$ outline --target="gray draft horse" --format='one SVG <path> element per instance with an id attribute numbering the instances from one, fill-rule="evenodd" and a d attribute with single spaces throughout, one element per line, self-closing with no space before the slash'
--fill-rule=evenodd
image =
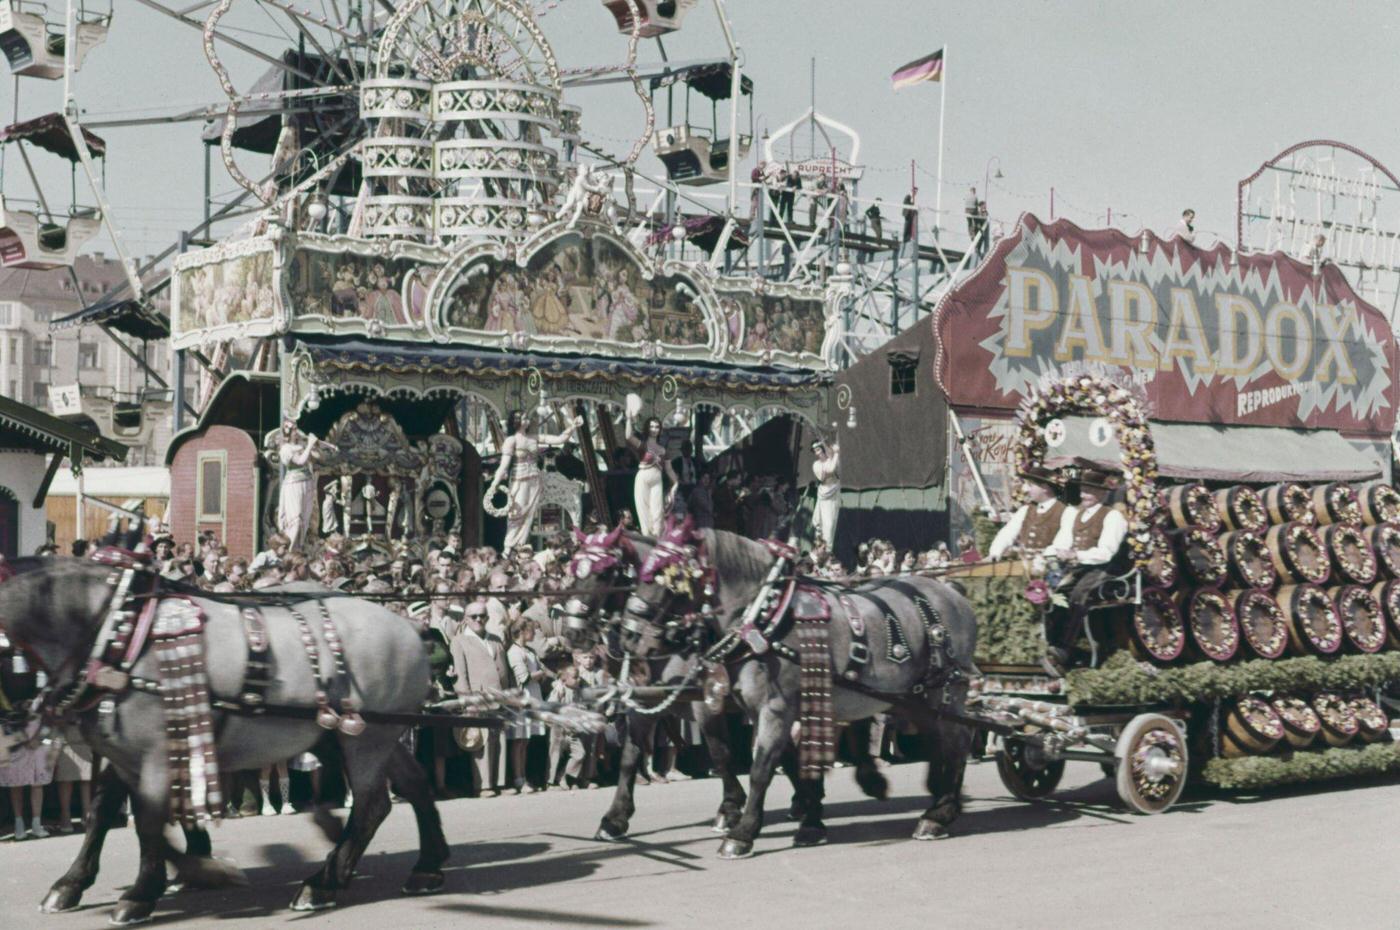
<path id="1" fill-rule="evenodd" d="M 449 849 L 423 771 L 398 742 L 405 725 L 371 723 L 357 736 L 334 734 L 355 799 L 348 825 L 321 869 L 305 880 L 291 906 L 300 911 L 332 906 L 390 807 L 389 778 L 415 809 L 421 854 L 402 890 L 409 894 L 440 890 Z M 130 793 L 140 852 L 139 875 L 114 908 L 111 922 L 120 925 L 148 920 L 167 884 L 164 862 L 171 850 L 163 835 L 171 813 L 165 716 L 159 695 L 128 689 L 107 694 L 112 706 L 100 721 L 97 708 L 81 712 L 74 723 L 85 741 L 109 762 Z M 20 574 L 0 584 L 0 626 L 13 644 L 49 673 L 49 689 L 64 689 L 83 673 L 112 594 L 110 566 L 70 559 L 18 560 L 10 565 Z M 337 679 L 333 703 L 350 697 L 366 713 L 406 714 L 418 711 L 430 692 L 426 648 L 411 624 L 386 609 L 366 602 L 334 597 L 323 600 L 342 645 L 350 680 Z M 256 769 L 312 749 L 327 733 L 312 719 L 233 714 L 214 711 L 217 759 L 222 772 Z M 300 607 L 305 615 L 320 616 L 310 605 L 328 591 L 313 584 L 281 588 L 285 607 L 264 607 L 272 668 L 266 697 L 267 705 L 315 709 L 318 686 L 300 630 L 286 607 Z M 245 680 L 248 646 L 238 605 L 217 599 L 194 597 L 205 616 L 204 633 L 210 694 L 215 700 L 238 701 Z M 70 872 L 56 883 L 44 901 L 44 910 L 71 910 L 94 878 L 103 838 L 118 813 L 121 791 L 109 791 L 94 805 L 83 849 Z M 148 649 L 131 670 L 136 678 L 159 681 L 158 661 Z M 321 624 L 310 624 L 316 649 L 323 658 L 331 655 Z M 188 853 L 208 854 L 207 837 L 194 836 Z"/>
<path id="2" fill-rule="evenodd" d="M 580 589 L 596 588 L 596 595 L 581 595 L 566 607 L 565 639 L 572 649 L 589 649 L 604 641 L 611 655 L 620 656 L 619 630 L 607 620 L 621 616 L 631 581 L 656 544 L 652 538 L 617 529 L 576 536 L 579 545 L 570 567 Z M 749 799 L 734 769 L 725 712 L 712 710 L 702 701 L 693 701 L 668 712 L 691 718 L 700 729 L 713 769 L 722 782 L 723 795 L 712 829 L 725 835 L 737 825 Z M 635 810 L 635 782 L 643 751 L 650 746 L 661 715 L 632 712 L 625 715 L 618 780 L 610 806 L 602 818 L 594 839 L 611 842 L 626 836 Z M 823 784 L 797 778 L 796 747 L 788 746 L 781 761 L 793 783 L 794 797 L 790 815 L 800 823 L 793 845 L 810 846 L 824 842 L 827 833 L 822 818 Z M 676 654 L 638 658 L 646 663 L 648 682 L 676 687 L 684 683 L 699 684 L 694 672 L 699 656 L 678 642 L 666 646 Z M 853 722 L 856 752 L 855 777 L 864 794 L 881 800 L 888 795 L 888 782 L 869 753 L 870 719 Z"/>
<path id="3" fill-rule="evenodd" d="M 919 841 L 944 837 L 960 810 L 962 781 L 973 735 L 970 727 L 947 715 L 963 714 L 978 624 L 968 600 L 950 585 L 933 579 L 905 576 L 878 578 L 851 587 L 812 581 L 815 593 L 829 609 L 829 648 L 833 672 L 844 668 L 854 638 L 842 598 L 859 614 L 867 632 L 869 657 L 851 680 L 836 678 L 832 691 L 833 714 L 837 722 L 857 721 L 910 701 L 917 702 L 919 727 L 930 763 L 926 783 L 934 802 L 921 816 L 913 835 Z M 694 531 L 688 523 L 668 522 L 660 543 L 643 564 L 636 593 L 627 600 L 624 623 L 633 630 L 650 630 L 646 636 L 629 638 L 624 645 L 639 657 L 657 653 L 667 628 L 684 627 L 683 615 L 705 616 L 698 600 L 663 585 L 664 572 L 686 560 L 710 568 L 710 637 L 718 638 L 740 626 L 747 608 L 761 595 L 778 557 L 764 545 L 724 531 Z M 792 742 L 801 702 L 801 670 L 771 649 L 738 664 L 731 694 L 757 726 L 748 800 L 743 812 L 720 847 L 721 859 L 749 857 L 762 826 L 764 799 L 779 761 Z M 946 650 L 940 655 L 916 596 L 935 611 L 946 640 Z M 951 656 L 957 670 L 934 688 L 924 689 L 932 668 Z M 903 642 L 904 658 L 896 662 L 891 627 Z M 795 649 L 798 634 L 789 630 L 778 642 Z M 811 792 L 818 783 L 812 779 L 804 790 Z"/>

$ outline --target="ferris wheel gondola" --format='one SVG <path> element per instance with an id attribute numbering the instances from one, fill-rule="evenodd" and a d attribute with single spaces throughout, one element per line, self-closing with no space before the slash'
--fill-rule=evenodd
<path id="1" fill-rule="evenodd" d="M 63 77 L 68 39 L 61 12 L 55 15 L 42 0 L 0 0 L 0 53 L 4 54 L 13 75 L 55 80 Z M 86 55 L 105 40 L 112 16 L 112 0 L 79 0 L 74 9 L 74 68 L 80 67 Z M 59 11 L 63 10 L 64 4 L 58 3 Z"/>
<path id="2" fill-rule="evenodd" d="M 35 200 L 24 202 L 0 192 L 0 267 L 44 270 L 74 265 L 79 249 L 101 229 L 101 213 L 97 208 L 78 204 L 76 190 L 76 170 L 81 157 L 62 114 L 53 113 L 0 129 L 0 148 L 17 148 L 34 185 Z M 62 212 L 53 209 L 33 173 L 25 146 L 46 150 L 70 162 L 74 177 L 70 205 Z M 90 156 L 102 160 L 106 152 L 106 141 L 84 129 L 83 138 Z"/>
<path id="3" fill-rule="evenodd" d="M 718 183 L 727 179 L 731 158 L 740 161 L 747 157 L 753 141 L 752 122 L 752 96 L 755 86 L 750 78 L 742 75 L 739 84 L 740 97 L 748 99 L 748 131 L 732 139 L 722 136 L 718 112 L 719 101 L 730 100 L 732 106 L 738 106 L 740 101 L 732 100 L 734 84 L 734 66 L 729 62 L 703 64 L 668 72 L 651 79 L 650 86 L 653 98 L 658 90 L 666 90 L 670 99 L 677 84 L 684 88 L 684 121 L 656 131 L 653 147 L 656 155 L 666 167 L 669 179 L 679 184 L 698 186 Z M 709 99 L 711 107 L 711 120 L 708 128 L 701 122 L 692 123 L 691 104 L 694 95 Z"/>

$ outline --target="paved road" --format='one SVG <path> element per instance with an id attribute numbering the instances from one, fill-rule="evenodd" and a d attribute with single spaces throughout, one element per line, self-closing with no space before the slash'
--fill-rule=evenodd
<path id="1" fill-rule="evenodd" d="M 1280 792 L 1267 798 L 1190 798 L 1163 817 L 1131 817 L 1118 807 L 1111 785 L 1093 765 L 1071 764 L 1056 801 L 1029 806 L 1008 799 L 990 762 L 969 769 L 969 805 L 952 839 L 922 844 L 907 839 L 923 802 L 921 765 L 890 769 L 897 796 L 883 803 L 861 798 L 847 770 L 834 773 L 827 798 L 831 844 L 817 849 L 791 849 L 792 823 L 774 815 L 751 860 L 727 863 L 713 857 L 719 840 L 706 827 L 718 799 L 714 780 L 642 787 L 632 841 L 608 846 L 590 840 L 607 796 L 605 790 L 448 802 L 441 807 L 455 854 L 443 895 L 407 900 L 396 892 L 414 857 L 412 812 L 398 804 L 374 843 L 340 909 L 307 918 L 284 909 L 299 881 L 328 848 L 308 816 L 240 819 L 215 829 L 215 852 L 235 858 L 247 871 L 253 886 L 228 892 L 191 892 L 167 897 L 157 912 L 159 925 L 233 928 L 289 926 L 304 918 L 321 927 L 425 928 L 632 927 L 722 928 L 1026 928 L 1155 926 L 1289 929 L 1396 926 L 1388 869 L 1400 829 L 1400 783 L 1351 785 L 1341 790 Z M 34 906 L 77 849 L 76 836 L 0 846 L 0 892 L 6 929 L 86 930 L 105 926 L 107 909 L 134 875 L 135 837 L 126 829 L 109 838 L 103 872 L 80 913 L 40 916 Z M 789 793 L 786 784 L 772 791 L 770 810 L 785 811 Z"/>

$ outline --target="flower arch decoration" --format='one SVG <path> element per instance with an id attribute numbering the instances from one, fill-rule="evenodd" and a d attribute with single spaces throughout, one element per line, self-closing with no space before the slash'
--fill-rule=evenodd
<path id="1" fill-rule="evenodd" d="M 1141 569 L 1146 567 L 1152 555 L 1154 543 L 1152 530 L 1157 510 L 1157 461 L 1154 445 L 1143 407 L 1130 391 L 1105 379 L 1084 375 L 1056 381 L 1044 390 L 1034 392 L 1023 401 L 1018 412 L 1019 434 L 1016 449 L 1018 471 L 1043 464 L 1047 450 L 1044 427 L 1051 419 L 1070 414 L 1081 414 L 1108 418 L 1113 423 L 1120 451 L 1129 523 L 1128 541 L 1136 566 Z"/>

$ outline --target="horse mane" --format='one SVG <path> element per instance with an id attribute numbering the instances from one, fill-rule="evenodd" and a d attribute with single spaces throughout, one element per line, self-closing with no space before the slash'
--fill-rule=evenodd
<path id="1" fill-rule="evenodd" d="M 715 571 L 718 589 L 749 593 L 748 589 L 755 588 L 763 583 L 776 558 L 763 544 L 731 532 L 722 530 L 705 529 L 698 532 L 705 544 L 705 557 Z"/>

